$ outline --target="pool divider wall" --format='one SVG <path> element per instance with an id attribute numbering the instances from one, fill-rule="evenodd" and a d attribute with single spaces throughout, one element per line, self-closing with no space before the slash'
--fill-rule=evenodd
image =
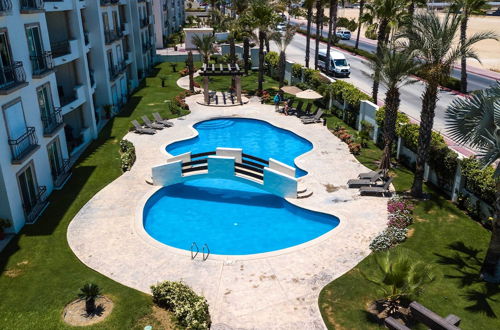
<path id="1" fill-rule="evenodd" d="M 176 156 L 170 157 L 172 158 L 167 159 L 167 163 L 169 163 L 174 162 L 179 160 L 183 162 L 190 162 L 191 160 L 191 152 L 187 152 Z"/>
<path id="2" fill-rule="evenodd" d="M 229 179 L 235 176 L 235 157 L 208 156 L 208 176 L 218 178 L 227 178 Z"/>
<path id="3" fill-rule="evenodd" d="M 236 162 L 241 163 L 242 161 L 242 149 L 240 148 L 222 148 L 218 147 L 217 149 L 216 147 L 216 156 L 227 157 L 234 157 L 236 161 Z"/>
<path id="4" fill-rule="evenodd" d="M 269 158 L 269 168 L 277 171 L 294 178 L 296 173 L 295 168 L 287 165 L 276 160 L 272 158 Z"/>
<path id="5" fill-rule="evenodd" d="M 293 177 L 287 175 L 273 169 L 265 167 L 264 170 L 264 189 L 273 194 L 279 196 L 284 197 L 297 198 L 297 180 Z"/>
<path id="6" fill-rule="evenodd" d="M 184 181 L 182 175 L 182 160 L 175 160 L 177 161 L 170 162 L 166 164 L 152 167 L 152 177 L 154 185 L 162 186 L 166 186 L 182 182 Z"/>

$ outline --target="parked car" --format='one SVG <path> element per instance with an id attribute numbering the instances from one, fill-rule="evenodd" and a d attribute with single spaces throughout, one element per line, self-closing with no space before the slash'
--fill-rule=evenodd
<path id="1" fill-rule="evenodd" d="M 286 28 L 286 24 L 281 23 L 277 25 L 276 30 L 278 32 L 285 32 Z"/>
<path id="2" fill-rule="evenodd" d="M 349 64 L 344 54 L 340 52 L 331 50 L 330 53 L 330 65 L 329 72 L 326 72 L 327 75 L 332 75 L 336 77 L 338 76 L 343 77 L 349 77 L 351 72 Z M 320 49 L 318 53 L 318 67 L 324 71 L 326 70 L 327 54 L 327 49 Z"/>
<path id="3" fill-rule="evenodd" d="M 336 32 L 336 36 L 340 38 L 342 40 L 350 40 L 351 38 L 351 32 L 347 30 L 340 30 Z"/>

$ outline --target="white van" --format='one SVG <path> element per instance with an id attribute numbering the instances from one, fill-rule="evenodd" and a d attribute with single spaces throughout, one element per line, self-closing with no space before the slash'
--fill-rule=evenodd
<path id="1" fill-rule="evenodd" d="M 330 66 L 328 74 L 330 74 L 334 76 L 349 77 L 350 73 L 351 73 L 350 66 L 344 54 L 337 51 L 331 50 L 330 53 Z M 325 49 L 320 49 L 318 55 L 318 65 L 322 70 L 326 70 L 326 66 L 327 56 L 326 58 L 327 50 Z"/>

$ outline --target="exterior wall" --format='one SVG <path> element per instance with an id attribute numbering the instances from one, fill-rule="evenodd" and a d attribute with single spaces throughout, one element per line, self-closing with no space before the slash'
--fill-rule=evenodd
<path id="1" fill-rule="evenodd" d="M 44 187 L 43 201 L 49 196 L 53 189 L 60 187 L 63 181 L 53 179 L 48 150 L 50 144 L 59 141 L 60 157 L 68 164 L 79 155 L 98 134 L 108 119 L 104 109 L 104 105 L 112 105 L 113 112 L 117 112 L 126 101 L 132 90 L 137 87 L 144 74 L 153 64 L 154 47 L 144 47 L 144 43 L 154 38 L 151 0 L 122 0 L 113 2 L 106 0 L 74 0 L 42 1 L 40 8 L 20 11 L 21 1 L 11 0 L 13 9 L 0 15 L 0 29 L 7 31 L 12 60 L 21 63 L 25 77 L 25 83 L 18 85 L 18 89 L 0 90 L 0 217 L 9 219 L 13 224 L 7 232 L 19 232 L 28 218 L 32 220 L 33 212 L 25 213 L 18 178 L 19 172 L 29 167 L 33 168 L 35 187 Z M 4 109 L 19 101 L 22 106 L 26 127 L 35 132 L 28 151 L 20 159 L 14 158 L 11 149 L 12 140 L 8 131 Z M 35 71 L 35 64 L 30 56 L 26 26 L 39 25 L 42 47 L 53 66 L 53 70 L 44 70 L 43 74 Z M 61 125 L 48 132 L 39 104 L 37 90 L 42 86 L 49 86 L 54 111 L 61 114 Z M 107 43 L 103 18 L 104 13 L 108 13 L 109 29 L 118 31 L 116 40 Z M 117 75 L 107 57 L 110 50 L 114 65 L 122 64 Z M 117 27 L 113 20 L 113 11 L 117 16 Z M 36 210 L 36 217 L 42 212 L 41 208 Z M 140 7 L 143 11 L 144 16 L 139 16 Z M 140 23 L 142 17 L 150 17 Z"/>
<path id="2" fill-rule="evenodd" d="M 214 29 L 210 28 L 186 28 L 184 29 L 185 37 L 185 49 L 188 50 L 192 50 L 196 49 L 192 41 L 193 36 L 196 35 L 202 36 L 208 34 L 212 34 Z"/>

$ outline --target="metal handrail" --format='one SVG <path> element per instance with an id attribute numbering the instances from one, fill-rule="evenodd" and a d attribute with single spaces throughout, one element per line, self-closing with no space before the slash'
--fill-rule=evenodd
<path id="1" fill-rule="evenodd" d="M 20 6 L 21 4 L 21 10 L 43 10 L 44 8 L 44 1 L 42 0 L 21 0 Z"/>
<path id="2" fill-rule="evenodd" d="M 51 48 L 53 56 L 54 57 L 58 57 L 66 55 L 71 53 L 71 49 L 70 45 L 69 40 L 62 40 L 64 41 L 52 42 L 51 44 Z"/>
<path id="3" fill-rule="evenodd" d="M 0 12 L 6 13 L 10 13 L 12 10 L 12 4 L 11 0 L 0 0 Z"/>
<path id="4" fill-rule="evenodd" d="M 202 250 L 203 256 L 203 261 L 206 261 L 208 258 L 210 254 L 210 250 L 207 244 L 208 243 L 205 243 Z M 207 254 L 205 256 L 205 246 L 207 250 Z"/>
<path id="5" fill-rule="evenodd" d="M 38 142 L 34 127 L 27 127 L 25 133 L 19 137 L 15 139 L 8 139 L 8 143 L 10 146 L 13 160 L 20 160 L 36 146 L 38 145 Z"/>
<path id="6" fill-rule="evenodd" d="M 43 129 L 44 134 L 49 134 L 54 132 L 63 122 L 62 112 L 61 108 L 55 108 L 47 115 L 42 115 L 41 117 L 43 125 L 44 131 Z"/>
<path id="7" fill-rule="evenodd" d="M 39 75 L 49 71 L 53 69 L 54 68 L 54 64 L 52 54 L 52 52 L 48 51 L 44 51 L 42 54 L 38 55 L 31 55 L 30 58 L 32 65 L 32 74 L 35 75 Z"/>
<path id="8" fill-rule="evenodd" d="M 38 186 L 38 190 L 35 198 L 33 202 L 29 204 L 27 204 L 23 203 L 23 207 L 27 218 L 26 223 L 31 224 L 33 224 L 38 216 L 43 210 L 46 204 L 45 194 L 47 190 L 46 186 Z"/>
<path id="9" fill-rule="evenodd" d="M 15 61 L 9 65 L 1 66 L 0 69 L 0 89 L 7 89 L 15 85 L 23 83 L 26 81 L 26 76 L 23 65 L 23 61 Z"/>
<path id="10" fill-rule="evenodd" d="M 199 249 L 196 243 L 197 242 L 193 242 L 191 246 L 191 259 L 194 260 L 198 254 L 199 253 Z M 197 251 L 196 252 L 193 256 L 193 248 L 195 247 Z"/>

